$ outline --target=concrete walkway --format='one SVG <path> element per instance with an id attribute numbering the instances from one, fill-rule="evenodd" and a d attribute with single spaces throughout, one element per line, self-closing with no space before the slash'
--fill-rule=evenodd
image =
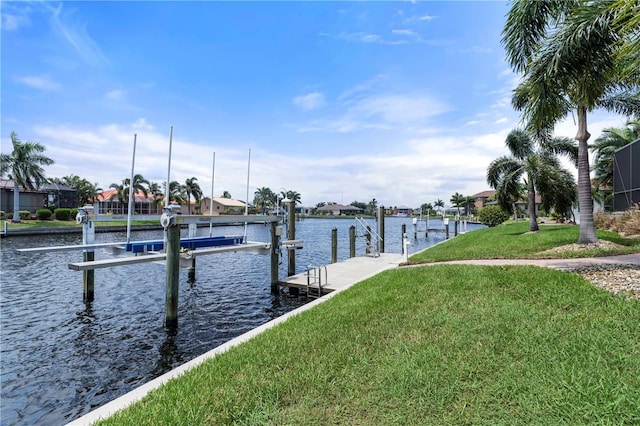
<path id="1" fill-rule="evenodd" d="M 420 264 L 414 266 L 419 266 L 443 264 L 491 265 L 532 265 L 562 270 L 574 269 L 579 267 L 597 265 L 636 265 L 640 266 L 640 253 L 633 254 L 587 258 L 557 259 L 485 259 L 461 260 Z"/>

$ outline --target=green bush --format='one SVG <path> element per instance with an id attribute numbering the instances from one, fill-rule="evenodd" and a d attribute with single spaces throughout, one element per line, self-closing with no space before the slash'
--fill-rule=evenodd
<path id="1" fill-rule="evenodd" d="M 51 218 L 52 214 L 52 212 L 48 209 L 44 208 L 42 209 L 38 209 L 36 212 L 37 218 L 40 220 L 48 220 Z"/>
<path id="2" fill-rule="evenodd" d="M 509 216 L 500 206 L 491 205 L 483 208 L 478 212 L 478 217 L 481 223 L 489 227 L 497 226 L 501 224 L 507 220 Z"/>
<path id="3" fill-rule="evenodd" d="M 67 208 L 56 208 L 54 211 L 55 218 L 58 220 L 65 221 L 69 220 L 71 216 L 71 209 Z"/>
<path id="4" fill-rule="evenodd" d="M 72 208 L 70 211 L 70 218 L 71 220 L 75 220 L 76 217 L 78 212 L 78 208 Z"/>
<path id="5" fill-rule="evenodd" d="M 7 214 L 3 211 L 0 211 L 0 219 L 5 219 L 5 214 Z"/>
<path id="6" fill-rule="evenodd" d="M 22 220 L 26 220 L 30 219 L 30 212 L 25 210 L 21 210 L 20 212 L 19 210 L 19 218 Z"/>

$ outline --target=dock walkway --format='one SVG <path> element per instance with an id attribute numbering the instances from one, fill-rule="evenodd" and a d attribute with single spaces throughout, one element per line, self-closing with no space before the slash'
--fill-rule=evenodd
<path id="1" fill-rule="evenodd" d="M 369 256 L 365 256 L 350 258 L 344 261 L 325 265 L 327 279 L 325 283 L 325 274 L 323 270 L 321 273 L 323 294 L 347 288 L 356 283 L 379 273 L 385 270 L 395 268 L 406 259 L 403 254 L 380 253 L 377 257 Z M 307 288 L 307 271 L 280 280 L 280 285 L 303 289 Z M 316 285 L 311 287 L 317 290 L 318 286 Z"/>

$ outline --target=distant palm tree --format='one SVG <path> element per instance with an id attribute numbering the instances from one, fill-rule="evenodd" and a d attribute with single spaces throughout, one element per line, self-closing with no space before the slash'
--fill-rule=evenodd
<path id="1" fill-rule="evenodd" d="M 156 182 L 150 182 L 148 186 L 148 190 L 153 199 L 152 206 L 154 210 L 157 209 L 158 205 L 161 203 L 164 198 L 164 193 L 161 186 Z"/>
<path id="2" fill-rule="evenodd" d="M 472 196 L 466 196 L 464 200 L 464 204 L 466 212 L 466 216 L 470 216 L 471 213 L 475 206 L 476 198 Z"/>
<path id="3" fill-rule="evenodd" d="M 50 165 L 54 163 L 52 159 L 44 155 L 45 147 L 37 142 L 22 142 L 15 132 L 11 132 L 11 138 L 13 149 L 12 154 L 0 154 L 0 177 L 6 174 L 9 179 L 13 181 L 14 189 L 14 203 L 13 222 L 20 222 L 19 210 L 19 187 L 21 186 L 26 189 L 34 190 L 47 181 L 42 165 Z"/>
<path id="4" fill-rule="evenodd" d="M 456 206 L 458 217 L 460 214 L 460 207 L 464 206 L 465 202 L 465 198 L 463 195 L 456 192 L 451 198 L 450 201 L 455 208 Z"/>
<path id="5" fill-rule="evenodd" d="M 575 161 L 578 156 L 574 142 L 568 138 L 555 138 L 541 143 L 538 150 L 534 141 L 526 131 L 519 129 L 514 129 L 508 135 L 505 142 L 512 156 L 503 156 L 491 162 L 487 171 L 487 181 L 492 188 L 496 189 L 498 197 L 512 196 L 522 178 L 526 175 L 526 180 L 528 187 L 528 207 L 530 226 L 530 231 L 538 231 L 535 197 L 537 188 L 543 198 L 546 196 L 552 199 L 554 189 L 551 185 L 552 181 L 559 184 L 563 177 L 569 176 L 562 168 L 556 155 L 558 153 L 565 154 Z M 501 204 L 505 203 L 504 199 Z"/>
<path id="6" fill-rule="evenodd" d="M 230 193 L 229 192 L 225 190 L 222 195 L 222 198 L 231 199 L 232 197 Z"/>
<path id="7" fill-rule="evenodd" d="M 434 203 L 434 207 L 436 208 L 436 212 L 438 208 L 440 208 L 443 215 L 443 210 L 445 206 L 445 204 L 443 200 L 439 199 L 435 202 Z"/>
<path id="8" fill-rule="evenodd" d="M 169 187 L 169 202 L 175 202 L 176 204 L 183 205 L 188 202 L 186 196 L 186 192 L 184 186 L 177 181 L 171 181 Z M 163 187 L 166 188 L 166 181 L 163 182 Z"/>
<path id="9" fill-rule="evenodd" d="M 253 203 L 258 209 L 261 213 L 265 214 L 270 207 L 274 205 L 274 200 L 276 196 L 270 188 L 266 187 L 262 187 L 257 189 L 254 193 L 254 199 Z"/>
<path id="10" fill-rule="evenodd" d="M 284 192 L 282 190 L 280 194 L 284 199 L 285 197 L 295 204 L 301 204 L 301 194 L 296 191 L 291 190 Z"/>
<path id="11" fill-rule="evenodd" d="M 123 205 L 123 212 L 128 213 L 128 204 L 130 188 L 133 187 L 134 206 L 135 204 L 135 197 L 136 193 L 140 192 L 144 194 L 145 198 L 148 197 L 148 185 L 151 183 L 139 174 L 133 176 L 133 185 L 130 185 L 131 179 L 127 178 L 123 179 L 121 184 L 112 183 L 109 188 L 116 189 L 116 193 L 111 196 L 111 199 L 115 198 Z"/>
<path id="12" fill-rule="evenodd" d="M 187 178 L 184 185 L 184 191 L 185 191 L 188 204 L 188 214 L 191 215 L 191 195 L 194 199 L 197 206 L 198 205 L 202 196 L 202 191 L 200 187 L 197 182 L 196 176 L 191 178 Z"/>

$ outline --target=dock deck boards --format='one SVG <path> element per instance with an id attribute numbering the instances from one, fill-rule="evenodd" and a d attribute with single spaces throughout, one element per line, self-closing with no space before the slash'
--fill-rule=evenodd
<path id="1" fill-rule="evenodd" d="M 326 265 L 327 271 L 327 283 L 324 282 L 324 272 L 322 273 L 323 285 L 322 283 L 323 294 L 347 288 L 354 284 L 388 269 L 396 267 L 405 260 L 404 256 L 400 254 L 381 253 L 378 257 L 363 256 L 351 258 L 343 261 Z M 280 285 L 305 289 L 307 288 L 307 271 L 280 280 Z M 317 285 L 311 287 L 317 289 Z"/>

